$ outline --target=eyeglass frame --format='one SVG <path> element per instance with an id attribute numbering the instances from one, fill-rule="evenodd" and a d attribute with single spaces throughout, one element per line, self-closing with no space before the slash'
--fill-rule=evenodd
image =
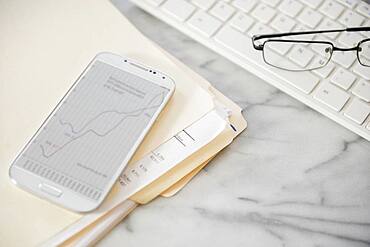
<path id="1" fill-rule="evenodd" d="M 269 34 L 253 35 L 252 40 L 253 47 L 257 50 L 261 50 L 263 53 L 263 59 L 265 63 L 277 68 L 281 69 L 288 70 L 288 69 L 281 68 L 270 63 L 266 61 L 264 53 L 264 47 L 267 42 L 289 42 L 300 43 L 323 44 L 329 44 L 332 48 L 330 56 L 327 61 L 326 64 L 321 67 L 304 70 L 300 71 L 308 71 L 317 69 L 325 67 L 331 59 L 332 55 L 334 51 L 356 51 L 357 61 L 358 59 L 359 64 L 366 67 L 370 67 L 370 65 L 366 65 L 361 62 L 359 55 L 360 50 L 360 45 L 365 42 L 370 41 L 370 38 L 366 38 L 358 42 L 357 46 L 349 48 L 343 48 L 334 46 L 332 42 L 328 41 L 312 40 L 298 40 L 276 39 L 270 39 L 268 38 L 273 38 L 290 36 L 305 35 L 325 33 L 342 32 L 351 32 L 370 31 L 370 27 L 354 27 L 350 28 L 329 30 L 307 31 L 297 32 L 290 32 L 273 34 Z M 256 41 L 261 39 L 268 39 L 261 44 L 256 44 Z M 292 71 L 298 71 L 296 70 L 290 70 Z"/>

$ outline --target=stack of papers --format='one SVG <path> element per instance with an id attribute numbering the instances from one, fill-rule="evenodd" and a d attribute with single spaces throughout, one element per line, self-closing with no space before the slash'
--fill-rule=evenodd
<path id="1" fill-rule="evenodd" d="M 179 191 L 193 177 L 221 150 L 229 144 L 247 126 L 239 107 L 215 89 L 206 81 L 151 42 L 133 27 L 110 2 L 97 0 L 69 0 L 51 3 L 46 0 L 41 0 L 28 3 L 18 0 L 0 3 L 0 29 L 2 33 L 0 57 L 0 190 L 2 197 L 0 215 L 0 246 L 25 246 L 43 243 L 57 243 L 71 244 L 89 231 L 95 223 L 125 201 L 134 203 L 122 205 L 132 210 L 136 204 L 145 204 L 159 196 L 170 197 Z M 176 90 L 172 98 L 136 153 L 103 205 L 95 211 L 84 215 L 71 212 L 36 197 L 15 187 L 8 178 L 8 171 L 11 161 L 40 125 L 93 57 L 102 50 L 126 56 L 155 68 L 171 76 L 176 84 Z M 145 169 L 138 166 L 138 161 L 145 161 Z M 154 169 L 149 162 L 156 162 L 161 164 Z"/>

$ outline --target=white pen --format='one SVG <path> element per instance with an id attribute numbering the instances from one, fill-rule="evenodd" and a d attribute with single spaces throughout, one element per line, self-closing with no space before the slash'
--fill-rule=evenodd
<path id="1" fill-rule="evenodd" d="M 83 247 L 92 246 L 100 240 L 110 231 L 126 217 L 131 211 L 135 209 L 138 205 L 137 203 L 131 200 L 126 200 L 117 206 L 112 210 L 100 219 L 94 227 L 81 237 L 73 246 Z"/>

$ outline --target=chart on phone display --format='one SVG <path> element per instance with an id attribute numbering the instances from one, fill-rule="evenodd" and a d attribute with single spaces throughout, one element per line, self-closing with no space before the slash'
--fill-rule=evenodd
<path id="1" fill-rule="evenodd" d="M 154 113 L 158 110 L 170 90 L 130 73 L 126 72 L 100 61 L 96 61 L 89 70 L 71 90 L 65 100 L 61 103 L 29 145 L 28 149 L 14 162 L 16 166 L 31 172 L 93 200 L 99 199 L 107 184 L 120 166 L 152 118 Z"/>

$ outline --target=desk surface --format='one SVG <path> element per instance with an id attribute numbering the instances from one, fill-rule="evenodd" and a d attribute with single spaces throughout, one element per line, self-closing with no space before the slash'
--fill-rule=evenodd
<path id="1" fill-rule="evenodd" d="M 145 206 L 139 208 L 100 242 L 99 246 L 190 246 L 353 246 L 370 246 L 370 143 L 316 112 L 253 75 L 247 72 L 172 28 L 123 0 L 115 0 L 114 4 L 121 10 L 136 27 L 166 50 L 207 79 L 218 89 L 241 106 L 248 121 L 248 130 L 240 135 L 234 142 L 219 155 L 183 190 L 171 199 L 160 198 Z"/>

